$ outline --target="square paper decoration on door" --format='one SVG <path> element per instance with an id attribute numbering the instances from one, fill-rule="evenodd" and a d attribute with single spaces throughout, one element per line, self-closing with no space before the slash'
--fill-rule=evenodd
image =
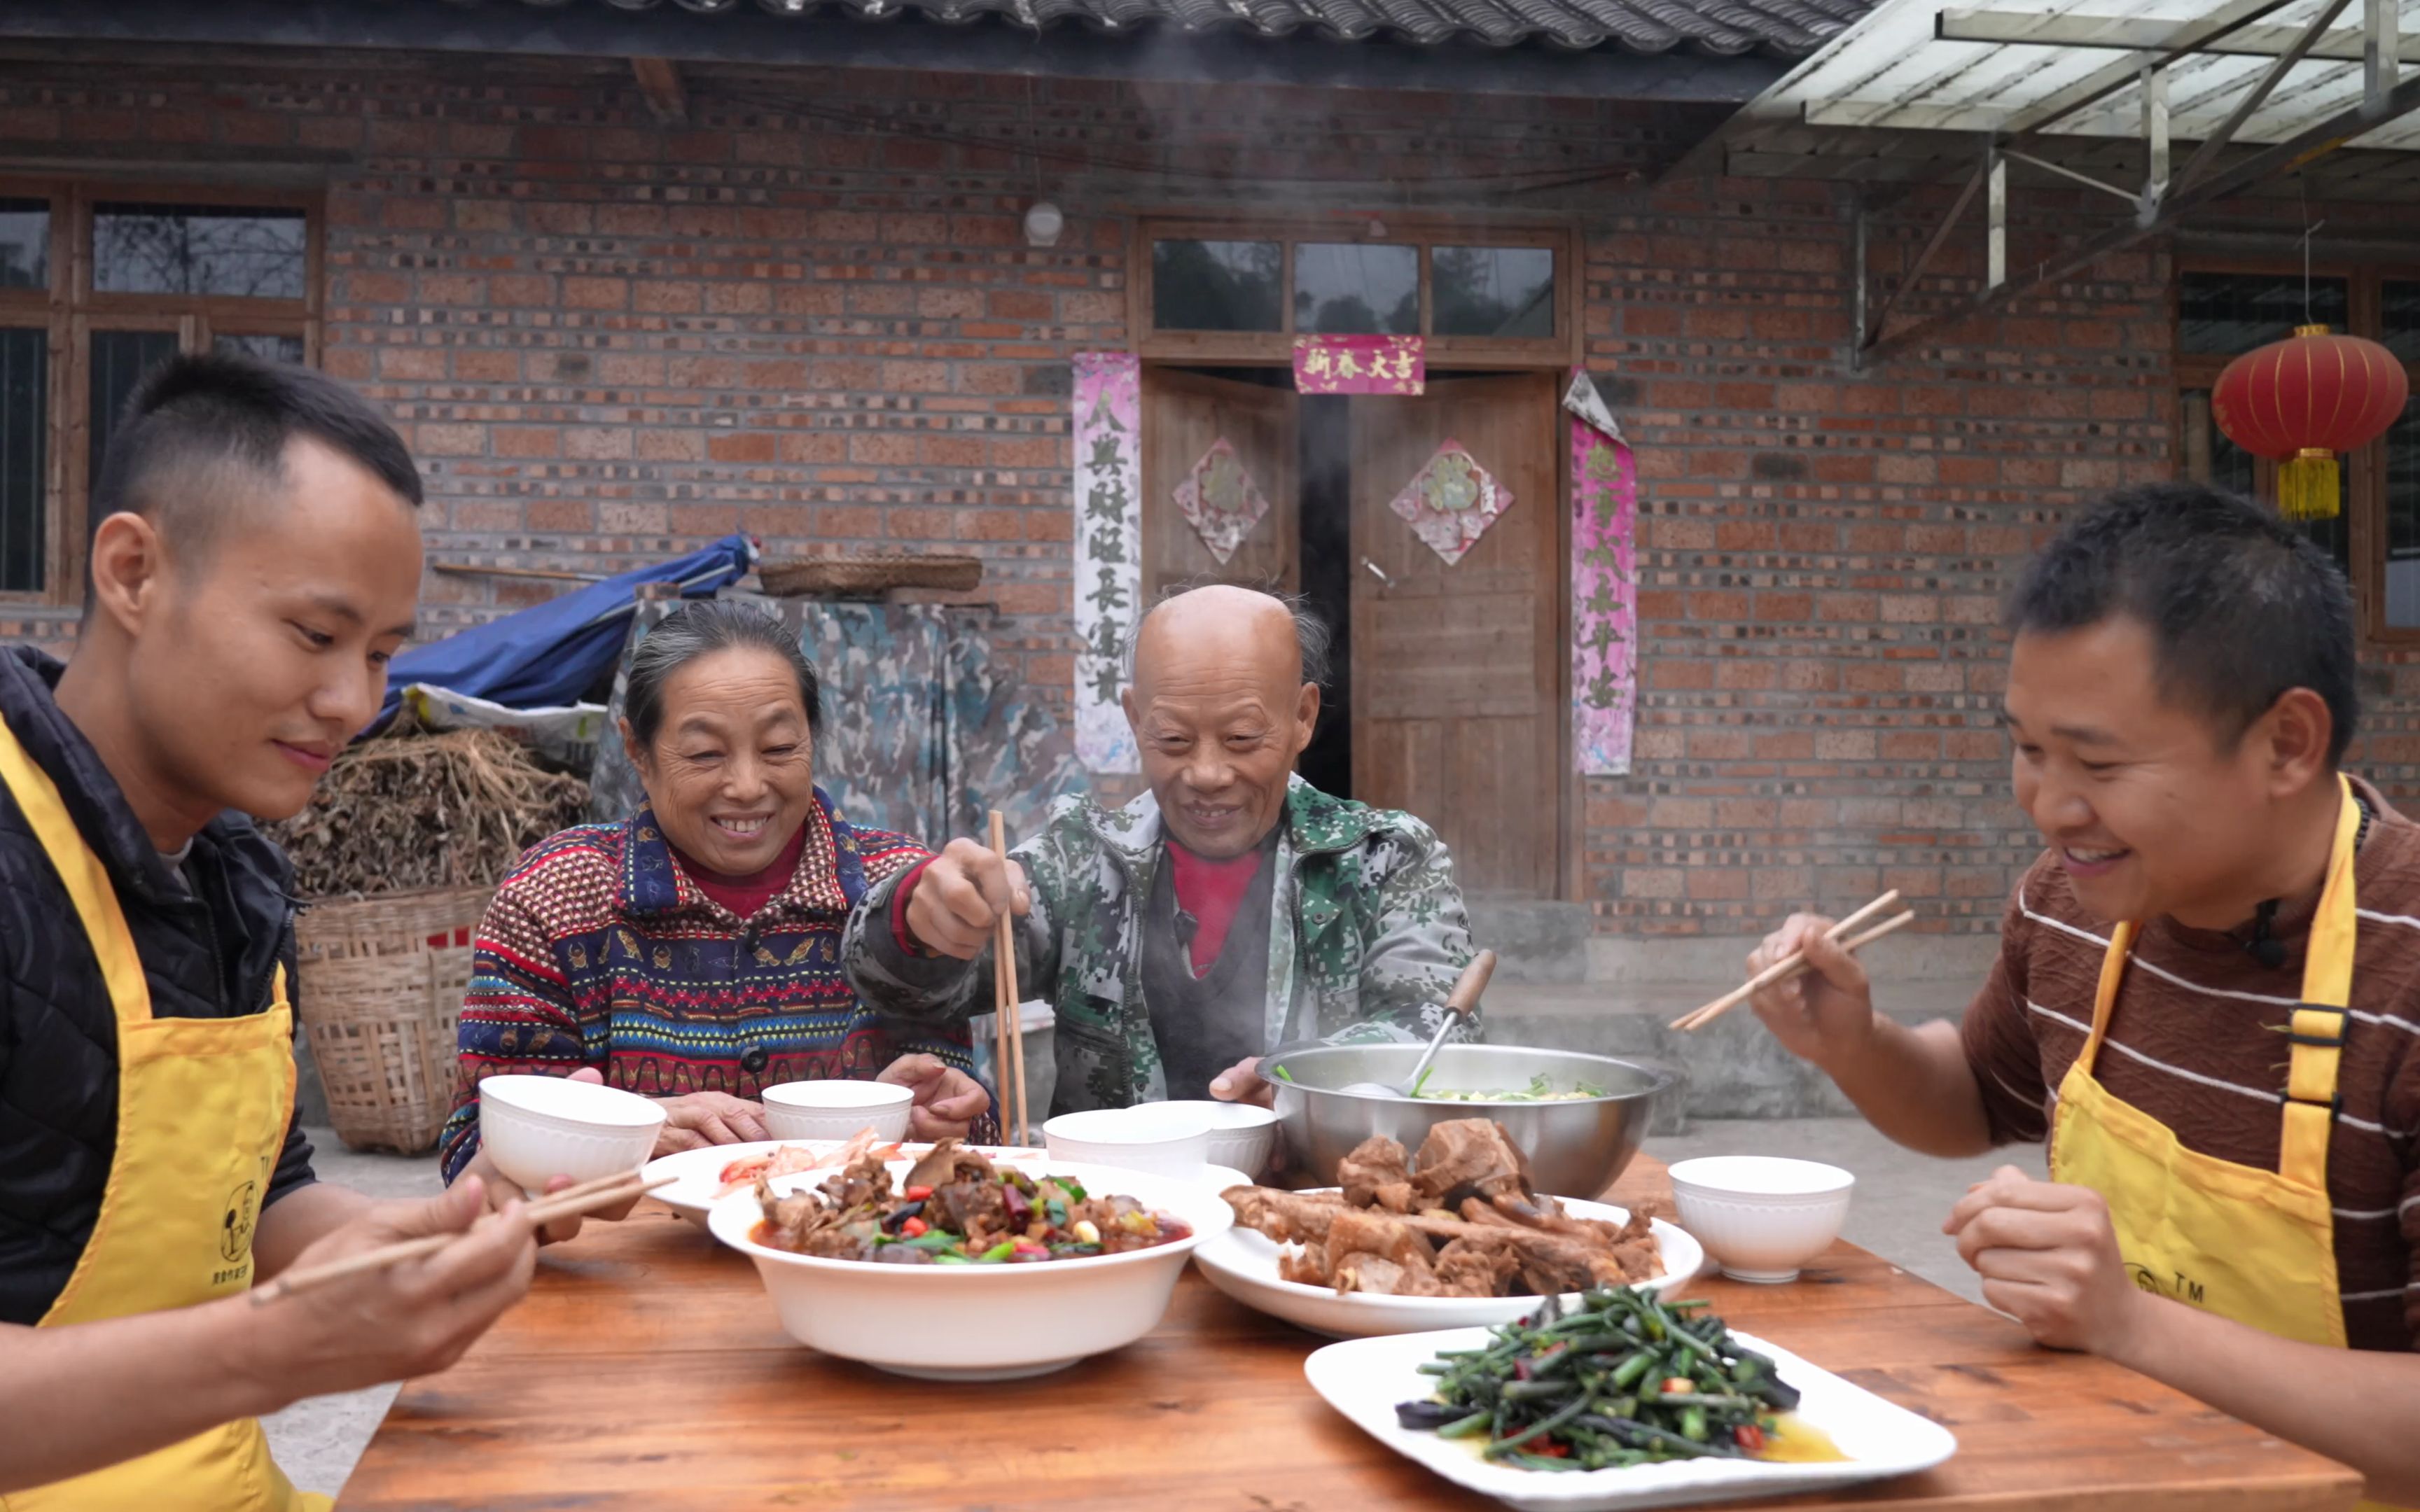
<path id="1" fill-rule="evenodd" d="M 1224 565 L 1271 507 L 1245 468 L 1241 457 L 1225 437 L 1218 438 L 1172 492 L 1181 511 L 1219 563 Z"/>
<path id="2" fill-rule="evenodd" d="M 1450 565 L 1457 563 L 1513 501 L 1512 493 L 1495 479 L 1461 443 L 1449 437 L 1389 504 L 1392 512 L 1410 523 L 1415 532 Z"/>

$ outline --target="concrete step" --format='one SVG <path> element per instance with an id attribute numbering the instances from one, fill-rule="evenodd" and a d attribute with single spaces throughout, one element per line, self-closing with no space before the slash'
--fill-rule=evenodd
<path id="1" fill-rule="evenodd" d="M 1578 984 L 1590 980 L 1590 944 L 1592 923 L 1590 911 L 1586 904 L 1528 900 L 1507 900 L 1474 897 L 1466 900 L 1474 944 L 1497 951 L 1498 960 L 1494 980 L 1498 982 Z"/>

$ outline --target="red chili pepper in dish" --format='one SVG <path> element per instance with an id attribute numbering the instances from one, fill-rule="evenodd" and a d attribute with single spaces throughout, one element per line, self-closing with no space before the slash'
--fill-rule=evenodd
<path id="1" fill-rule="evenodd" d="M 1732 1432 L 1736 1443 L 1744 1451 L 1752 1455 L 1761 1453 L 1767 1445 L 1766 1436 L 1761 1427 L 1752 1424 L 1737 1426 Z"/>
<path id="2" fill-rule="evenodd" d="M 929 1226 L 920 1217 L 911 1217 L 902 1224 L 900 1231 L 905 1237 L 911 1238 L 920 1237 L 929 1231 Z"/>
<path id="3" fill-rule="evenodd" d="M 904 1197 L 908 1200 L 923 1200 L 932 1197 L 934 1189 L 928 1185 L 915 1185 L 905 1188 Z"/>

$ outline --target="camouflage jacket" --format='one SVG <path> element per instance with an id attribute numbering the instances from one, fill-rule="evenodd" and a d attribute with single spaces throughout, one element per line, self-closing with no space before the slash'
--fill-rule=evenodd
<path id="1" fill-rule="evenodd" d="M 1292 780 L 1278 846 L 1268 959 L 1266 1047 L 1308 1040 L 1424 1041 L 1435 1030 L 1443 1000 L 1474 951 L 1447 848 L 1427 825 L 1410 815 L 1330 797 L 1297 778 Z M 1055 1011 L 1058 1079 L 1053 1113 L 1165 1099 L 1165 1081 L 1141 988 L 1141 924 L 1163 853 L 1161 819 L 1147 793 L 1119 810 L 1106 810 L 1083 796 L 1061 799 L 1043 831 L 1014 850 L 1029 879 L 1032 906 L 1016 935 L 1018 984 L 1027 996 L 1047 1000 Z M 845 966 L 862 1001 L 877 1011 L 909 1019 L 953 1021 L 990 1011 L 991 957 L 966 962 L 902 950 L 890 924 L 896 877 L 868 891 L 851 918 L 844 943 Z"/>

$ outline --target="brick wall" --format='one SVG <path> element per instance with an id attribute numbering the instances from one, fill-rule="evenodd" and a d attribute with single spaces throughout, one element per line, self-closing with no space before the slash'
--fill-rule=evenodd
<path id="1" fill-rule="evenodd" d="M 1640 619 L 1652 627 L 1642 689 L 1638 779 L 1590 782 L 1589 890 L 1604 923 L 1637 932 L 1753 933 L 1805 899 L 1845 907 L 1897 887 L 1938 927 L 1960 931 L 1994 927 L 2012 874 L 2035 853 L 2030 828 L 2009 797 L 2005 744 L 1995 725 L 2004 658 L 1997 611 L 2014 568 L 2065 513 L 2097 490 L 2172 471 L 2166 259 L 2145 252 L 2114 258 L 2056 300 L 1973 324 L 1955 348 L 1913 353 L 1861 375 L 1848 370 L 1850 245 L 1842 200 L 1821 185 L 1725 186 L 1667 194 L 1613 221 L 1590 242 L 1590 361 L 1622 375 L 1612 397 L 1638 448 L 1643 486 Z M 1876 269 L 1897 268 L 1904 238 L 1930 229 L 1913 207 L 1876 238 Z M 1973 277 L 1951 254 L 1945 272 Z"/>
<path id="2" fill-rule="evenodd" d="M 1143 205 L 1381 209 L 1412 203 L 1585 215 L 1587 351 L 1641 457 L 1644 674 L 1638 775 L 1587 784 L 1587 894 L 1602 932 L 1752 933 L 1806 898 L 1837 904 L 1899 886 L 1940 930 L 1988 930 L 2031 842 L 2009 801 L 1997 732 L 1996 599 L 2033 542 L 2093 490 L 2172 471 L 2166 255 L 2133 254 L 1934 350 L 1861 376 L 1847 371 L 1849 235 L 1842 202 L 1822 186 L 1726 183 L 1646 190 L 1643 177 L 1712 124 L 1707 116 L 1553 100 L 1145 86 L 861 72 L 692 78 L 690 125 L 655 124 L 618 66 L 352 65 L 333 58 L 268 72 L 0 69 L 0 139 L 196 143 L 355 153 L 327 191 L 325 364 L 391 407 L 427 472 L 432 557 L 608 570 L 745 529 L 774 553 L 883 545 L 967 548 L 985 556 L 1000 650 L 1063 709 L 1071 671 L 1066 355 L 1125 342 L 1127 216 Z M 424 620 L 440 633 L 551 595 L 545 585 L 430 574 Z M 2369 751 L 2420 763 L 2420 667 L 2381 670 L 2395 684 Z M 1058 248 L 1027 249 L 1017 217 L 1039 188 L 1069 211 Z M 60 641 L 69 615 L 0 607 L 0 635 Z M 1878 239 L 1881 267 L 1927 228 L 1916 202 Z M 1012 136 L 1040 144 L 1041 164 L 999 149 Z"/>

